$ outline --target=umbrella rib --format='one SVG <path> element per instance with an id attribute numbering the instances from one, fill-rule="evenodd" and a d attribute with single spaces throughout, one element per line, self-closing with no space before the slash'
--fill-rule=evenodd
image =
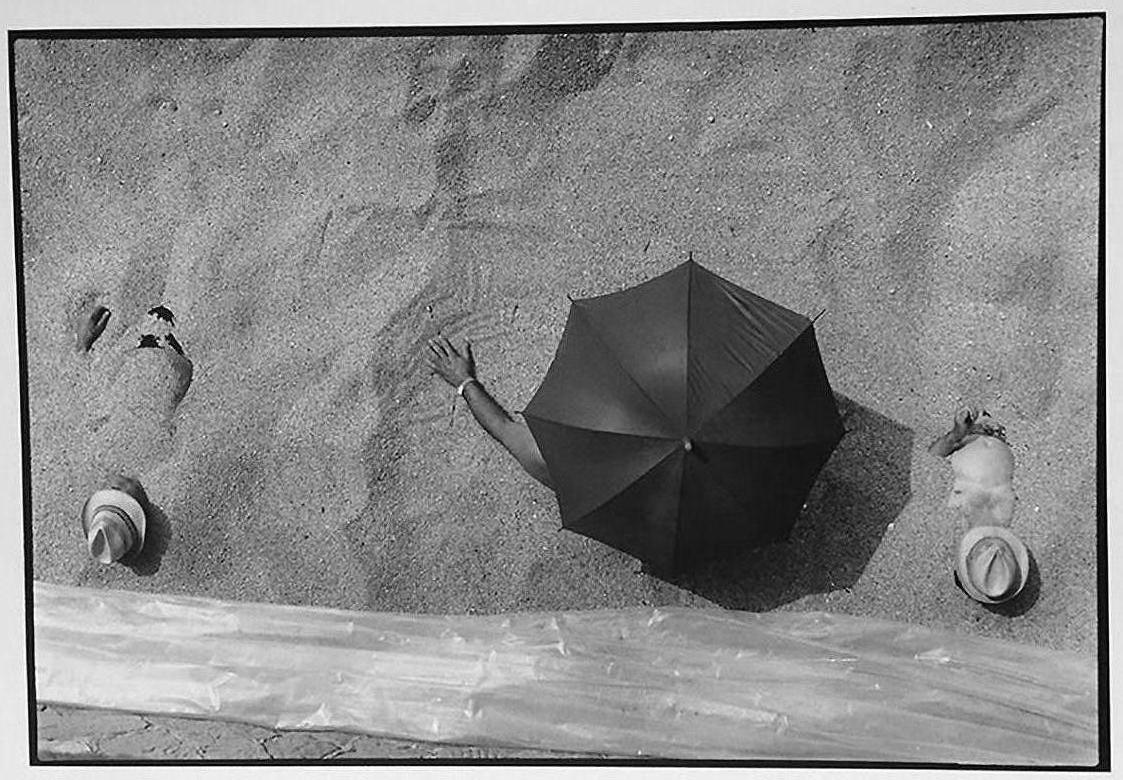
<path id="1" fill-rule="evenodd" d="M 698 443 L 737 447 L 743 449 L 776 450 L 783 450 L 822 445 L 837 444 L 838 437 L 833 436 L 821 437 L 805 440 L 795 440 L 787 439 L 781 444 L 760 444 L 756 443 L 748 444 L 738 442 L 722 441 L 699 437 L 693 439 Z"/>
<path id="2" fill-rule="evenodd" d="M 645 399 L 656 409 L 667 424 L 669 430 L 675 430 L 675 426 L 665 410 L 655 401 L 629 371 L 609 344 L 604 341 L 595 325 L 588 317 L 582 307 L 576 305 L 572 307 L 580 313 L 590 333 L 602 346 L 605 351 L 612 359 L 623 373 L 638 390 Z"/>
<path id="3" fill-rule="evenodd" d="M 647 433 L 612 430 L 601 428 L 592 428 L 582 425 L 537 414 L 528 414 L 524 411 L 519 413 L 525 418 L 530 418 L 579 431 L 597 434 L 604 434 L 643 439 L 651 439 L 677 443 L 681 442 L 681 437 L 663 434 Z"/>
<path id="4" fill-rule="evenodd" d="M 684 422 L 688 427 L 690 418 L 690 379 L 691 357 L 691 339 L 692 333 L 691 324 L 692 304 L 695 279 L 695 266 L 691 253 L 688 257 L 689 264 L 687 274 L 686 297 L 686 316 L 685 321 L 686 341 L 685 369 L 683 373 L 683 390 L 682 395 L 684 406 Z M 681 506 L 681 483 L 680 485 L 680 508 Z M 676 535 L 678 529 L 676 524 Z"/>

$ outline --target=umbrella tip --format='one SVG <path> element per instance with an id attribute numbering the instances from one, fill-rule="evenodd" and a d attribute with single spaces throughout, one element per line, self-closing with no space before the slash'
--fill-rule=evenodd
<path id="1" fill-rule="evenodd" d="M 818 319 L 824 315 L 827 309 L 824 306 L 812 319 L 812 323 L 816 323 Z"/>

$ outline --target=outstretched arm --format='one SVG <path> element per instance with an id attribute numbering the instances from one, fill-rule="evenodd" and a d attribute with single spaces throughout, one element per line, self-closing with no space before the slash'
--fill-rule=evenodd
<path id="1" fill-rule="evenodd" d="M 470 343 L 465 339 L 463 355 L 445 336 L 429 339 L 426 358 L 430 368 L 451 386 L 460 389 L 472 414 L 481 427 L 507 450 L 528 474 L 548 487 L 552 487 L 548 470 L 533 436 L 525 423 L 516 420 L 491 396 L 476 377 L 475 363 Z"/>
<path id="2" fill-rule="evenodd" d="M 954 424 L 951 430 L 934 440 L 929 446 L 929 452 L 936 456 L 945 457 L 951 454 L 963 446 L 963 441 L 972 423 L 978 416 L 978 411 L 972 407 L 964 407 L 957 412 L 954 419 Z"/>

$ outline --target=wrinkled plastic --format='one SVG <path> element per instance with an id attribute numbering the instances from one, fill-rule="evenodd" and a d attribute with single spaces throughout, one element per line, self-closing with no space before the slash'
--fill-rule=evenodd
<path id="1" fill-rule="evenodd" d="M 1045 649 L 842 615 L 655 608 L 484 616 L 403 615 L 217 601 L 199 598 L 63 587 L 36 582 L 34 588 L 36 697 L 43 702 L 241 721 L 282 729 L 334 729 L 440 742 L 528 747 L 600 754 L 703 759 L 754 758 L 1083 765 L 1097 762 L 1096 666 L 1093 660 Z"/>

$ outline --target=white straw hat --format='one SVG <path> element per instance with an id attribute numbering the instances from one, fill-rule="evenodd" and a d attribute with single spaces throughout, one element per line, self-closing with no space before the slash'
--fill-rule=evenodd
<path id="1" fill-rule="evenodd" d="M 1029 568 L 1029 553 L 1024 543 L 1007 528 L 999 526 L 978 526 L 969 530 L 960 541 L 956 562 L 956 572 L 963 588 L 970 597 L 982 603 L 995 604 L 1010 600 L 1016 596 L 1026 584 Z"/>
<path id="2" fill-rule="evenodd" d="M 146 520 L 145 513 L 139 502 L 127 493 L 116 489 L 103 489 L 92 494 L 83 507 L 81 517 L 90 555 L 103 564 L 109 564 L 119 560 L 129 552 L 141 549 L 144 543 Z"/>

